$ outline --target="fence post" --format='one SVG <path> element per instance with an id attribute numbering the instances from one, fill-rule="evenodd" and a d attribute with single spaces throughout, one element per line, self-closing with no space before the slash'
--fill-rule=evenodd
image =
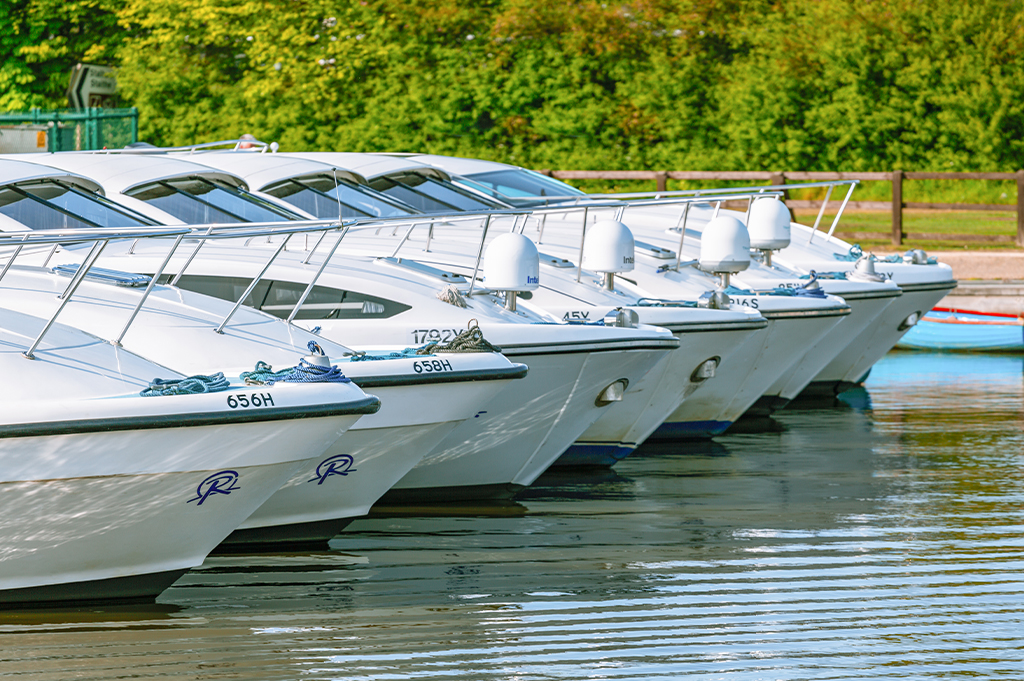
<path id="1" fill-rule="evenodd" d="M 899 246 L 903 244 L 902 215 L 903 204 L 902 195 L 903 170 L 894 170 L 892 173 L 892 232 L 891 237 L 892 245 Z"/>
<path id="2" fill-rule="evenodd" d="M 769 180 L 769 185 L 782 185 L 786 183 L 784 170 L 783 172 L 776 172 L 771 174 Z M 790 200 L 789 192 L 787 190 L 783 190 L 782 202 Z"/>
<path id="3" fill-rule="evenodd" d="M 132 107 L 130 111 L 131 119 L 131 143 L 135 143 L 138 142 L 139 126 L 139 112 L 136 107 Z"/>
<path id="4" fill-rule="evenodd" d="M 668 171 L 656 171 L 657 192 L 663 192 L 667 191 Z"/>
<path id="5" fill-rule="evenodd" d="M 1017 194 L 1017 226 L 1016 245 L 1019 247 L 1024 247 L 1024 170 L 1018 170 L 1016 174 Z"/>

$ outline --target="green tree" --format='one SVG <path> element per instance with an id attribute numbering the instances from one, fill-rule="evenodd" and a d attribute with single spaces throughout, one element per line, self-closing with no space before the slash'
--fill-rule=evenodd
<path id="1" fill-rule="evenodd" d="M 63 108 L 67 106 L 66 91 L 72 67 L 79 62 L 113 65 L 114 51 L 120 41 L 122 33 L 117 23 L 116 11 L 122 3 L 118 0 L 5 0 L 0 6 L 0 76 L 0 111 L 23 111 L 33 107 Z"/>

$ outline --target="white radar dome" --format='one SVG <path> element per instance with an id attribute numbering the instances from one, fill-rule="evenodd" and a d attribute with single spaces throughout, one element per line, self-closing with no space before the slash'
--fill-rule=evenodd
<path id="1" fill-rule="evenodd" d="M 484 259 L 484 282 L 489 289 L 497 291 L 515 291 L 519 292 L 536 290 L 539 286 L 539 255 L 535 244 L 526 236 L 513 233 L 499 235 L 487 248 Z"/>
<path id="2" fill-rule="evenodd" d="M 631 272 L 634 268 L 635 244 L 633 234 L 625 224 L 616 220 L 603 220 L 597 222 L 587 231 L 583 249 L 582 266 L 590 271 L 604 273 Z"/>
<path id="3" fill-rule="evenodd" d="M 780 250 L 789 246 L 791 238 L 791 213 L 784 203 L 774 198 L 765 197 L 754 200 L 747 223 L 751 247 L 760 250 Z"/>
<path id="4" fill-rule="evenodd" d="M 750 239 L 748 231 L 741 221 L 731 216 L 720 215 L 710 221 L 704 229 L 701 236 L 699 262 L 701 269 L 715 273 L 732 273 L 746 270 L 750 263 Z"/>

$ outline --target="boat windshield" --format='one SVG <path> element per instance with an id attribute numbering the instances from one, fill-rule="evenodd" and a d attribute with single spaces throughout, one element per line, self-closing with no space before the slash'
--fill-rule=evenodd
<path id="1" fill-rule="evenodd" d="M 338 216 L 340 202 L 342 218 L 373 217 L 388 217 L 414 214 L 418 212 L 410 206 L 367 187 L 339 178 L 336 186 L 333 176 L 319 176 L 310 178 L 291 179 L 264 189 L 266 193 L 281 199 L 318 218 L 330 219 Z"/>
<path id="2" fill-rule="evenodd" d="M 128 209 L 118 206 L 104 197 L 86 192 L 68 183 L 56 180 L 41 180 L 0 187 L 0 213 L 34 230 L 109 227 L 127 227 L 158 224 Z"/>
<path id="3" fill-rule="evenodd" d="M 478 173 L 458 178 L 457 182 L 463 182 L 475 189 L 500 200 L 517 205 L 525 203 L 523 199 L 547 197 L 567 197 L 586 196 L 585 193 L 567 184 L 532 170 L 510 169 Z"/>
<path id="4" fill-rule="evenodd" d="M 193 175 L 193 177 L 159 181 L 131 190 L 127 195 L 153 205 L 177 218 L 186 224 L 227 223 L 236 222 L 278 222 L 303 219 L 299 216 L 241 189 L 213 180 Z"/>
<path id="5" fill-rule="evenodd" d="M 507 208 L 506 204 L 500 203 L 472 193 L 449 182 L 415 173 L 397 173 L 392 175 L 375 178 L 369 182 L 371 187 L 390 196 L 398 199 L 425 213 L 437 213 L 467 211 L 493 210 Z"/>

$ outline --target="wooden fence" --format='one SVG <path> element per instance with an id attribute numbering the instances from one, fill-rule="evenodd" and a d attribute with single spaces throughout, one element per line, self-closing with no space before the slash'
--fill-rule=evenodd
<path id="1" fill-rule="evenodd" d="M 758 171 L 603 171 L 543 170 L 544 174 L 563 180 L 654 180 L 658 191 L 666 191 L 668 180 L 752 181 L 773 184 L 800 182 L 840 180 L 883 181 L 892 182 L 892 200 L 887 202 L 850 201 L 847 208 L 874 210 L 892 210 L 891 235 L 892 245 L 900 246 L 909 235 L 903 230 L 903 209 L 918 209 L 988 211 L 1016 211 L 1017 236 L 937 233 L 915 233 L 909 236 L 918 240 L 975 242 L 982 243 L 1011 243 L 1024 248 L 1024 170 L 1013 173 L 937 172 L 906 172 L 899 170 L 888 172 L 812 172 L 792 171 L 780 172 Z M 928 180 L 1015 180 L 1017 187 L 1017 204 L 979 204 L 903 202 L 903 184 L 905 180 Z M 791 208 L 819 208 L 820 201 L 786 200 Z M 876 232 L 843 233 L 860 239 L 885 237 L 886 233 Z"/>

